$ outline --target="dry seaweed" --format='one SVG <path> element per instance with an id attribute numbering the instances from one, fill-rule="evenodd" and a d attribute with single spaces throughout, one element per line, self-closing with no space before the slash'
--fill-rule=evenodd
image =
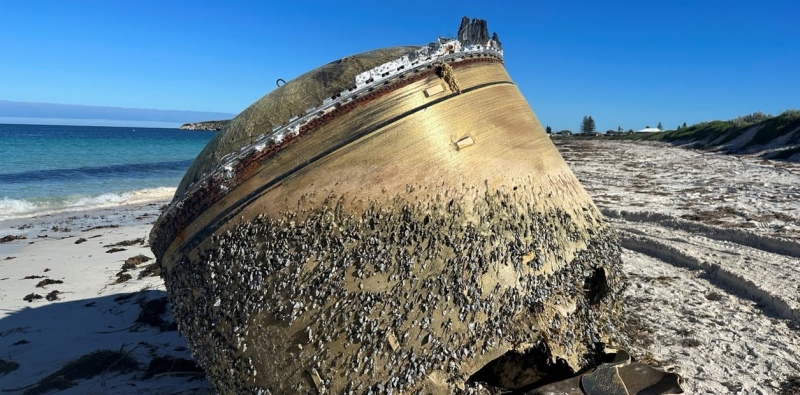
<path id="1" fill-rule="evenodd" d="M 125 263 L 121 267 L 122 270 L 130 270 L 135 268 L 139 265 L 143 263 L 151 260 L 153 258 L 140 254 L 139 255 L 126 259 Z"/>
<path id="2" fill-rule="evenodd" d="M 0 239 L 0 243 L 5 243 L 10 242 L 15 240 L 19 240 L 26 239 L 26 237 L 25 236 L 17 235 L 8 235 L 1 238 Z"/>
<path id="3" fill-rule="evenodd" d="M 120 226 L 118 225 L 103 225 L 99 226 L 96 226 L 87 228 L 82 230 L 83 232 L 101 229 L 113 228 L 117 228 Z"/>
<path id="4" fill-rule="evenodd" d="M 204 374 L 204 372 L 200 366 L 194 361 L 182 358 L 178 358 L 171 356 L 160 356 L 151 360 L 142 378 L 146 380 L 159 375 L 168 374 Z"/>
<path id="5" fill-rule="evenodd" d="M 53 290 L 45 296 L 45 299 L 48 301 L 55 301 L 61 299 L 57 296 L 61 293 L 57 290 Z"/>
<path id="6" fill-rule="evenodd" d="M 127 373 L 138 369 L 138 363 L 129 355 L 120 351 L 104 350 L 98 350 L 83 356 L 66 364 L 60 369 L 54 373 L 46 377 L 33 386 L 27 389 L 22 393 L 25 395 L 33 395 L 42 394 L 52 390 L 64 390 L 72 387 L 76 385 L 76 380 L 91 378 L 100 374 L 114 372 Z"/>
<path id="7" fill-rule="evenodd" d="M 42 299 L 43 298 L 41 295 L 34 293 L 33 293 L 26 295 L 23 299 L 24 301 L 31 302 L 34 300 Z"/>
<path id="8" fill-rule="evenodd" d="M 49 279 L 50 278 L 42 280 L 35 286 L 39 288 L 43 288 L 48 285 L 57 284 L 63 284 L 63 280 L 59 280 Z"/>
<path id="9" fill-rule="evenodd" d="M 147 277 L 151 277 L 160 276 L 161 272 L 161 268 L 158 262 L 156 262 L 145 266 L 145 267 L 140 273 L 137 279 L 141 279 Z"/>
<path id="10" fill-rule="evenodd" d="M 135 245 L 144 245 L 145 241 L 144 238 L 135 238 L 137 239 L 122 241 L 117 243 L 106 245 L 106 247 L 125 247 Z"/>
<path id="11" fill-rule="evenodd" d="M 137 268 L 139 265 L 152 259 L 152 258 L 139 254 L 139 255 L 126 259 L 121 267 L 121 271 L 117 273 L 117 279 L 115 282 L 117 284 L 131 280 L 133 278 L 131 274 L 127 273 L 129 269 L 130 270 Z M 140 274 L 139 278 L 143 277 Z"/>
<path id="12" fill-rule="evenodd" d="M 141 305 L 142 309 L 135 322 L 139 324 L 144 324 L 152 326 L 163 332 L 177 330 L 177 324 L 174 322 L 169 322 L 164 320 L 163 316 L 167 311 L 167 306 L 168 300 L 166 296 L 148 301 Z"/>
<path id="13" fill-rule="evenodd" d="M 132 276 L 126 272 L 124 271 L 120 271 L 122 272 L 117 273 L 117 279 L 115 280 L 115 284 L 119 284 L 128 281 L 132 279 Z"/>
<path id="14" fill-rule="evenodd" d="M 624 345 L 629 349 L 638 349 L 642 350 L 647 349 L 655 343 L 655 331 L 640 314 L 632 308 L 641 304 L 643 300 L 633 297 L 627 297 L 627 312 L 621 329 L 621 333 Z"/>
<path id="15" fill-rule="evenodd" d="M 134 293 L 129 293 L 120 295 L 112 299 L 116 302 L 120 303 L 128 300 L 134 297 L 135 296 L 140 294 L 140 292 L 132 292 Z"/>
<path id="16" fill-rule="evenodd" d="M 7 361 L 2 359 L 0 359 L 0 376 L 2 376 L 15 370 L 19 368 L 19 364 L 15 362 L 11 361 Z"/>

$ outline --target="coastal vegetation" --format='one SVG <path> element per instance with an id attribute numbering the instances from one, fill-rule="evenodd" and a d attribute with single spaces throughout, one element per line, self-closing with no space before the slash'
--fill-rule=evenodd
<path id="1" fill-rule="evenodd" d="M 553 136 L 557 138 L 629 140 L 642 141 L 658 141 L 691 148 L 716 151 L 735 154 L 755 154 L 765 159 L 800 161 L 800 110 L 792 109 L 775 116 L 758 112 L 738 117 L 727 121 L 719 120 L 704 122 L 689 126 L 683 125 L 674 130 L 650 133 L 608 133 L 604 135 Z"/>

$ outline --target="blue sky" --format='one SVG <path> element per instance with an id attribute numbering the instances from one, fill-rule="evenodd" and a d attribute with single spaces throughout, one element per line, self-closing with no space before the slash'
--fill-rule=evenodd
<path id="1" fill-rule="evenodd" d="M 439 36 L 454 35 L 462 15 L 487 19 L 490 31 L 497 31 L 504 46 L 506 67 L 545 127 L 577 130 L 584 114 L 593 116 L 599 129 L 637 129 L 661 123 L 667 128 L 714 119 L 728 119 L 757 111 L 775 114 L 800 106 L 800 29 L 796 29 L 800 1 L 677 0 L 671 1 L 410 1 L 396 2 L 370 1 L 309 2 L 297 1 L 172 1 L 40 0 L 36 1 L 0 1 L 0 100 L 211 112 L 237 113 L 274 88 L 276 78 L 288 79 L 343 56 L 386 46 L 424 44 Z"/>

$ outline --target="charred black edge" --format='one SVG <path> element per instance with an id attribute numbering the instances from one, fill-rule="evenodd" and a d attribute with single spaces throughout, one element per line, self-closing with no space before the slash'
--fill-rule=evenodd
<path id="1" fill-rule="evenodd" d="M 405 117 L 457 96 L 454 92 L 367 128 L 353 135 L 268 182 L 227 208 L 213 219 L 188 242 L 183 245 L 179 251 L 184 253 L 193 249 L 202 241 L 238 213 L 247 205 L 296 172 L 351 143 Z M 160 260 L 180 231 L 199 217 L 200 214 L 216 203 L 224 196 L 212 181 L 207 186 L 194 191 L 190 191 L 180 198 L 181 205 L 174 204 L 163 213 L 156 223 L 150 241 L 153 251 Z M 322 119 L 301 132 L 297 137 L 285 139 L 284 143 L 273 146 L 261 152 L 257 152 L 242 161 L 243 165 L 234 168 L 235 180 L 231 189 L 235 188 L 252 176 L 263 161 L 273 157 L 299 139 L 307 136 L 320 126 L 326 123 L 327 119 Z M 337 117 L 349 112 L 359 104 L 374 100 L 392 91 L 435 74 L 437 68 L 433 67 L 409 78 L 401 78 L 397 82 L 383 86 L 368 94 L 342 106 L 341 111 L 327 115 Z M 456 68 L 478 62 L 496 63 L 501 61 L 495 58 L 473 58 L 454 63 L 452 67 Z M 462 94 L 495 85 L 507 84 L 514 85 L 512 81 L 496 81 L 481 84 L 462 90 Z"/>

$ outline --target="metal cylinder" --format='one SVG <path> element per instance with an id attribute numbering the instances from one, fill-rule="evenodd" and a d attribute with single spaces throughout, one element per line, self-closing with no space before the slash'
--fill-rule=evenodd
<path id="1" fill-rule="evenodd" d="M 444 57 L 412 70 L 393 71 L 385 80 L 358 87 L 351 78 L 415 50 L 404 46 L 345 58 L 286 83 L 239 115 L 204 151 L 190 170 L 170 206 L 159 219 L 151 235 L 180 330 L 216 388 L 222 392 L 306 393 L 362 393 L 373 391 L 452 393 L 484 366 L 510 352 L 541 351 L 543 357 L 577 371 L 591 362 L 620 320 L 621 263 L 616 237 L 544 132 L 532 110 L 507 73 L 500 57 L 486 51 L 458 52 L 444 48 Z"/>

